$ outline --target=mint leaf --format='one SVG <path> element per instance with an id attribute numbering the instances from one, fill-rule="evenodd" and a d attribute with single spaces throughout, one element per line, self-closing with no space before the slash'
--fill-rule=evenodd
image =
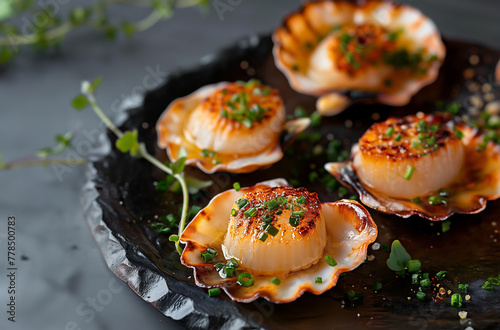
<path id="1" fill-rule="evenodd" d="M 139 149 L 138 134 L 137 130 L 133 130 L 135 131 L 128 131 L 124 133 L 123 137 L 122 137 L 116 141 L 116 146 L 121 152 L 125 153 L 129 152 L 132 156 L 136 156 Z"/>
<path id="2" fill-rule="evenodd" d="M 392 242 L 391 252 L 389 258 L 387 261 L 387 266 L 392 270 L 397 272 L 405 269 L 407 262 L 411 260 L 411 257 L 399 241 L 400 240 L 396 240 Z"/>
<path id="3" fill-rule="evenodd" d="M 79 111 L 84 109 L 85 107 L 89 106 L 89 102 L 85 96 L 81 94 L 80 94 L 72 100 L 71 104 L 73 107 L 74 108 Z"/>

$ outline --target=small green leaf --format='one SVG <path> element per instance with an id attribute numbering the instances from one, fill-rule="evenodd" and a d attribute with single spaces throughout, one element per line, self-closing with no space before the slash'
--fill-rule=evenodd
<path id="1" fill-rule="evenodd" d="M 395 240 L 392 244 L 391 251 L 390 255 L 387 261 L 387 266 L 392 270 L 397 272 L 405 269 L 407 262 L 411 260 L 411 257 L 399 241 L 400 240 Z"/>
<path id="2" fill-rule="evenodd" d="M 201 180 L 190 176 L 186 176 L 185 179 L 188 186 L 188 190 L 190 194 L 195 194 L 199 192 L 199 190 L 206 188 L 212 185 L 214 181 L 209 180 L 205 181 L 206 180 Z"/>
<path id="3" fill-rule="evenodd" d="M 183 147 L 182 146 L 179 150 L 178 154 L 178 158 L 187 158 L 187 152 L 185 148 Z"/>
<path id="4" fill-rule="evenodd" d="M 37 149 L 36 156 L 40 158 L 46 158 L 53 153 L 51 148 L 43 148 L 38 150 Z"/>
<path id="5" fill-rule="evenodd" d="M 174 242 L 178 242 L 179 240 L 179 236 L 177 235 L 172 235 L 169 237 L 169 241 Z"/>
<path id="6" fill-rule="evenodd" d="M 173 174 L 180 174 L 184 170 L 186 158 L 184 157 L 181 158 L 176 161 L 176 162 L 171 164 L 171 167 Z"/>
<path id="7" fill-rule="evenodd" d="M 89 90 L 89 92 L 93 93 L 102 82 L 103 78 L 104 77 L 100 76 L 94 80 L 91 84 Z"/>
<path id="8" fill-rule="evenodd" d="M 71 104 L 73 107 L 74 108 L 79 111 L 82 110 L 89 105 L 89 101 L 88 100 L 84 95 L 80 94 L 72 100 Z"/>
<path id="9" fill-rule="evenodd" d="M 129 22 L 123 22 L 121 25 L 121 29 L 123 33 L 126 37 L 130 37 L 136 32 L 136 28 L 135 25 Z"/>
<path id="10" fill-rule="evenodd" d="M 123 137 L 117 140 L 116 142 L 116 146 L 120 151 L 124 153 L 129 152 L 132 156 L 136 156 L 139 149 L 139 145 L 137 135 L 138 137 L 138 133 L 137 130 L 133 130 L 135 131 L 128 131 L 124 133 Z"/>

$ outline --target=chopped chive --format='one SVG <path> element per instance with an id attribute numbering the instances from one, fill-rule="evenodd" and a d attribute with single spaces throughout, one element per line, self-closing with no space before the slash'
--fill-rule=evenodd
<path id="1" fill-rule="evenodd" d="M 422 202 L 420 197 L 416 196 L 418 197 L 416 197 L 411 200 L 413 203 L 420 204 Z"/>
<path id="2" fill-rule="evenodd" d="M 271 210 L 273 210 L 279 207 L 279 205 L 277 201 L 273 199 L 273 200 L 268 201 L 267 204 L 267 208 Z"/>
<path id="3" fill-rule="evenodd" d="M 458 308 L 462 307 L 462 298 L 460 294 L 458 293 L 454 293 L 451 297 L 451 306 L 454 307 L 458 307 Z"/>
<path id="4" fill-rule="evenodd" d="M 203 149 L 201 154 L 203 158 L 204 157 L 208 157 L 209 151 L 208 149 Z"/>
<path id="5" fill-rule="evenodd" d="M 469 284 L 459 284 L 458 287 L 459 292 L 463 293 L 467 293 L 467 289 L 469 286 Z"/>
<path id="6" fill-rule="evenodd" d="M 254 280 L 252 275 L 248 273 L 244 272 L 239 275 L 237 280 L 238 284 L 239 284 L 244 287 L 249 287 L 253 285 L 254 284 Z"/>
<path id="7" fill-rule="evenodd" d="M 297 227 L 299 225 L 300 221 L 299 217 L 294 216 L 290 216 L 289 220 L 289 224 L 294 227 Z"/>
<path id="8" fill-rule="evenodd" d="M 297 203 L 301 204 L 305 204 L 306 203 L 306 199 L 305 196 L 302 195 L 297 198 Z"/>
<path id="9" fill-rule="evenodd" d="M 395 137 L 395 141 L 399 142 L 402 138 L 403 137 L 399 134 L 398 133 Z"/>
<path id="10" fill-rule="evenodd" d="M 460 141 L 464 136 L 464 135 L 461 131 L 457 130 L 455 130 L 454 133 L 455 137 L 457 137 Z"/>
<path id="11" fill-rule="evenodd" d="M 294 109 L 294 116 L 297 118 L 304 118 L 308 116 L 308 114 L 306 110 L 302 107 L 299 106 Z"/>
<path id="12" fill-rule="evenodd" d="M 272 283 L 272 284 L 279 285 L 281 284 L 281 280 L 276 277 L 273 278 L 268 281 Z"/>
<path id="13" fill-rule="evenodd" d="M 268 236 L 265 232 L 261 232 L 258 237 L 258 239 L 262 241 L 263 242 L 265 242 L 268 237 Z"/>
<path id="14" fill-rule="evenodd" d="M 278 234 L 279 230 L 275 227 L 271 225 L 269 225 L 265 228 L 265 232 L 266 232 L 271 235 L 274 236 L 276 236 Z"/>
<path id="15" fill-rule="evenodd" d="M 438 193 L 439 193 L 440 196 L 447 197 L 450 195 L 450 190 L 446 189 L 440 189 Z"/>
<path id="16" fill-rule="evenodd" d="M 411 260 L 407 261 L 406 265 L 408 269 L 408 272 L 413 273 L 418 271 L 421 270 L 421 264 L 420 260 L 416 259 L 415 260 Z"/>
<path id="17" fill-rule="evenodd" d="M 261 94 L 263 95 L 261 96 L 266 96 L 270 95 L 271 92 L 269 88 L 265 88 L 266 89 L 263 89 Z"/>
<path id="18" fill-rule="evenodd" d="M 277 197 L 277 199 L 276 199 L 279 204 L 283 204 L 287 202 L 286 198 L 283 196 L 279 196 L 281 197 Z"/>
<path id="19" fill-rule="evenodd" d="M 415 171 L 415 168 L 412 166 L 408 165 L 404 177 L 406 180 L 410 180 L 413 175 Z"/>
<path id="20" fill-rule="evenodd" d="M 305 214 L 305 210 L 299 210 L 301 211 L 296 211 L 292 212 L 292 216 L 304 216 Z"/>
<path id="21" fill-rule="evenodd" d="M 271 223 L 273 218 L 272 215 L 268 215 L 264 217 L 263 216 L 262 220 L 264 223 L 269 224 Z"/>
<path id="22" fill-rule="evenodd" d="M 445 277 L 448 272 L 446 271 L 442 271 L 444 270 L 440 271 L 436 274 L 437 279 L 441 280 L 442 279 Z"/>
<path id="23" fill-rule="evenodd" d="M 430 129 L 432 133 L 433 132 L 434 133 L 438 131 L 439 127 L 439 125 L 431 125 Z"/>
<path id="24" fill-rule="evenodd" d="M 337 265 L 337 263 L 333 257 L 331 256 L 325 256 L 325 259 L 328 265 L 333 267 Z"/>
<path id="25" fill-rule="evenodd" d="M 228 114 L 227 110 L 223 109 L 220 111 L 220 116 L 224 118 L 227 118 L 228 116 Z"/>
<path id="26" fill-rule="evenodd" d="M 489 291 L 494 291 L 494 288 L 491 282 L 489 281 L 487 281 L 485 282 L 481 285 L 482 290 L 483 289 Z"/>
<path id="27" fill-rule="evenodd" d="M 412 140 L 411 146 L 416 149 L 421 147 L 421 143 L 415 140 L 413 142 Z"/>
<path id="28" fill-rule="evenodd" d="M 346 293 L 347 299 L 351 300 L 349 301 L 354 301 L 360 299 L 361 299 L 365 296 L 361 293 L 358 293 L 353 290 L 351 290 Z"/>
<path id="29" fill-rule="evenodd" d="M 426 294 L 424 292 L 420 291 L 418 292 L 417 292 L 416 296 L 418 299 L 423 301 L 424 299 L 425 301 Z"/>
<path id="30" fill-rule="evenodd" d="M 446 204 L 446 199 L 443 197 L 439 195 L 432 195 L 434 196 L 429 197 L 429 204 L 436 206 L 444 204 Z"/>
<path id="31" fill-rule="evenodd" d="M 293 64 L 295 65 L 292 65 L 292 70 L 295 71 L 299 71 L 299 66 L 297 64 Z"/>
<path id="32" fill-rule="evenodd" d="M 208 295 L 211 297 L 216 296 L 221 294 L 221 292 L 219 288 L 210 288 L 212 289 L 208 289 Z"/>
<path id="33" fill-rule="evenodd" d="M 389 127 L 387 131 L 385 133 L 386 136 L 390 138 L 394 133 L 394 131 L 395 131 L 393 127 Z"/>
<path id="34" fill-rule="evenodd" d="M 239 182 L 235 182 L 233 185 L 233 187 L 236 191 L 240 191 L 241 187 L 241 186 Z"/>
<path id="35" fill-rule="evenodd" d="M 215 159 L 213 159 L 212 163 L 216 165 L 219 164 L 223 163 L 221 162 L 223 161 L 217 158 Z"/>
<path id="36" fill-rule="evenodd" d="M 315 283 L 321 284 L 322 282 L 322 277 L 315 277 Z"/>
<path id="37" fill-rule="evenodd" d="M 231 268 L 235 268 L 235 269 L 239 267 L 239 264 L 235 258 L 231 258 L 227 263 L 227 267 Z"/>
<path id="38" fill-rule="evenodd" d="M 235 216 L 236 215 L 238 211 L 237 210 L 233 208 L 231 211 L 231 216 Z"/>
<path id="39" fill-rule="evenodd" d="M 451 228 L 451 221 L 447 220 L 448 221 L 444 221 L 441 223 L 441 227 L 442 233 L 444 233 L 448 232 Z"/>
<path id="40" fill-rule="evenodd" d="M 382 283 L 379 281 L 375 281 L 373 285 L 373 289 L 374 291 L 378 291 L 382 289 Z"/>
<path id="41" fill-rule="evenodd" d="M 201 252 L 201 256 L 205 262 L 209 262 L 213 260 L 213 258 L 212 254 L 211 254 L 207 252 L 203 252 L 202 254 Z"/>
<path id="42" fill-rule="evenodd" d="M 244 215 L 246 218 L 250 218 L 256 215 L 258 211 L 257 210 L 257 209 L 252 207 L 252 208 L 247 209 L 244 213 Z"/>
<path id="43" fill-rule="evenodd" d="M 253 121 L 247 118 L 243 120 L 243 125 L 247 127 L 248 128 L 252 128 L 253 124 Z"/>
<path id="44" fill-rule="evenodd" d="M 214 256 L 217 256 L 218 254 L 217 250 L 211 248 L 207 248 L 207 252 Z"/>
<path id="45" fill-rule="evenodd" d="M 421 275 L 419 274 L 412 274 L 412 284 L 416 285 L 420 283 L 421 277 Z"/>
<path id="46" fill-rule="evenodd" d="M 215 263 L 214 268 L 218 271 L 219 271 L 225 267 L 226 266 L 222 263 L 220 262 L 216 264 Z"/>
<path id="47" fill-rule="evenodd" d="M 429 288 L 431 286 L 431 282 L 429 278 L 425 278 L 420 281 L 420 286 L 423 288 Z"/>
<path id="48" fill-rule="evenodd" d="M 241 199 L 236 202 L 236 203 L 239 208 L 240 209 L 241 209 L 247 205 L 249 203 L 247 199 Z"/>
<path id="49" fill-rule="evenodd" d="M 277 212 L 276 210 L 276 215 L 280 215 L 284 212 L 282 210 L 278 210 Z"/>

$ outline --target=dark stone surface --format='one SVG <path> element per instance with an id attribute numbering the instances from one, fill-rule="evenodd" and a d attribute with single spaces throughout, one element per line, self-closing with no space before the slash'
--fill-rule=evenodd
<path id="1" fill-rule="evenodd" d="M 66 153 L 63 157 L 88 156 L 90 145 L 97 142 L 97 136 L 103 130 L 92 112 L 76 113 L 70 109 L 69 102 L 78 91 L 81 79 L 92 79 L 103 74 L 105 80 L 98 94 L 99 102 L 107 113 L 119 117 L 119 103 L 131 94 L 139 94 L 160 84 L 166 73 L 180 67 L 190 67 L 197 64 L 200 57 L 250 33 L 271 31 L 285 12 L 295 7 L 300 1 L 245 1 L 233 11 L 225 14 L 222 21 L 213 10 L 209 16 L 200 15 L 194 10 L 178 11 L 173 18 L 129 40 L 107 41 L 99 33 L 82 30 L 70 36 L 59 52 L 44 55 L 34 54 L 29 50 L 20 55 L 14 64 L 0 71 L 0 149 L 7 160 L 32 154 L 37 148 L 54 145 L 53 135 L 80 128 L 82 133 L 75 143 L 75 152 Z M 85 175 L 83 167 L 51 167 L 26 169 L 9 172 L 0 172 L 0 249 L 5 252 L 6 220 L 10 214 L 17 218 L 18 292 L 18 318 L 15 324 L 8 322 L 3 311 L 0 319 L 0 329 L 63 329 L 74 322 L 82 329 L 159 329 L 180 327 L 176 323 L 165 317 L 139 298 L 110 272 L 92 239 L 84 220 L 79 198 Z M 422 0 L 408 2 L 420 8 L 435 21 L 444 36 L 475 41 L 497 47 L 500 39 L 499 2 L 494 0 L 469 1 L 463 0 L 445 1 Z M 275 310 L 293 320 L 295 305 L 276 306 Z M 121 7 L 115 10 L 134 18 L 141 18 L 146 13 Z M 6 295 L 6 282 L 3 274 L 0 281 L 1 305 Z M 310 312 L 309 318 L 332 312 L 320 308 Z M 60 7 L 64 11 L 83 2 L 74 0 Z M 306 303 L 319 302 L 311 297 L 304 297 Z M 2 256 L 0 266 L 4 268 L 6 256 Z M 353 321 L 353 326 L 366 324 Z M 21 255 L 27 256 L 28 260 L 21 260 Z"/>

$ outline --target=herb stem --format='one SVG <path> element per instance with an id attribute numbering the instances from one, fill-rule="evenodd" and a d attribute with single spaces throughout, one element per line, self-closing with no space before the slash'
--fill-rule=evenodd
<path id="1" fill-rule="evenodd" d="M 187 214 L 189 203 L 189 197 L 188 186 L 182 173 L 178 174 L 174 174 L 171 168 L 170 168 L 158 160 L 150 154 L 148 152 L 144 144 L 140 143 L 139 148 L 138 155 L 142 157 L 155 166 L 166 173 L 173 176 L 179 183 L 181 187 L 183 196 L 183 202 L 179 227 L 178 234 L 180 237 L 185 227 Z M 90 105 L 96 114 L 105 124 L 118 138 L 122 138 L 125 134 L 119 129 L 118 129 L 104 113 L 100 107 L 98 106 L 92 91 L 90 90 L 83 90 L 84 94 L 87 98 Z M 176 248 L 179 254 L 183 253 L 178 239 L 175 243 Z"/>
<path id="2" fill-rule="evenodd" d="M 48 158 L 44 159 L 37 159 L 25 161 L 0 164 L 0 170 L 4 170 L 19 169 L 34 166 L 38 166 L 61 165 L 81 165 L 86 163 L 86 160 L 82 158 L 70 159 L 53 159 Z"/>

